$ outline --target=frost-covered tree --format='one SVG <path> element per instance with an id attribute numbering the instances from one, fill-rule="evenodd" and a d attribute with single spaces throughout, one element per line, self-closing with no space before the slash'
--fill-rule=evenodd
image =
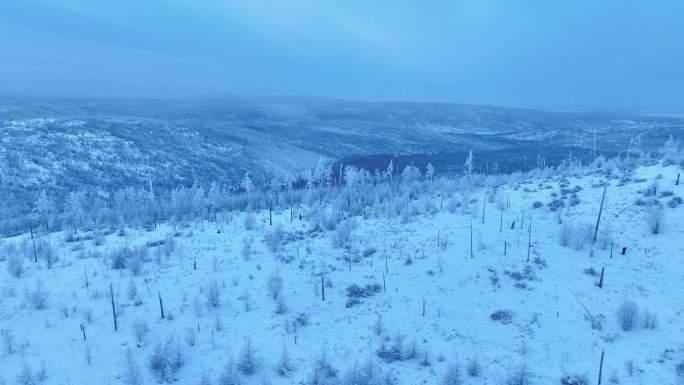
<path id="1" fill-rule="evenodd" d="M 468 189 L 472 187 L 472 178 L 474 170 L 474 160 L 472 151 L 468 151 L 470 152 L 466 158 L 464 165 L 464 176 L 466 180 L 467 185 Z"/>
<path id="2" fill-rule="evenodd" d="M 435 174 L 435 170 L 432 164 L 430 163 L 427 164 L 425 174 L 428 179 L 432 182 Z"/>
<path id="3" fill-rule="evenodd" d="M 326 165 L 323 158 L 319 158 L 318 162 L 313 172 L 313 179 L 316 184 L 320 187 L 329 185 L 332 181 L 332 168 Z"/>
<path id="4" fill-rule="evenodd" d="M 252 193 L 255 189 L 255 186 L 250 177 L 248 172 L 246 172 L 241 182 L 240 186 L 247 194 L 248 195 Z"/>
<path id="5" fill-rule="evenodd" d="M 124 371 L 122 375 L 123 380 L 126 385 L 142 385 L 144 382 L 143 376 L 139 366 L 137 357 L 132 349 L 128 348 L 125 353 L 125 366 Z"/>
<path id="6" fill-rule="evenodd" d="M 267 286 L 269 295 L 273 300 L 277 300 L 279 297 L 283 287 L 283 280 L 279 273 L 275 272 L 274 274 L 270 276 L 267 282 Z"/>
<path id="7" fill-rule="evenodd" d="M 55 206 L 54 202 L 47 194 L 45 190 L 42 190 L 36 202 L 34 212 L 39 215 L 41 219 L 44 223 L 46 230 L 49 231 L 49 217 L 53 214 L 55 210 Z"/>
<path id="8" fill-rule="evenodd" d="M 215 218 L 217 212 L 219 211 L 222 206 L 222 199 L 223 193 L 222 189 L 218 183 L 212 182 L 209 189 L 206 199 L 208 210 L 208 214 L 213 214 Z"/>
<path id="9" fill-rule="evenodd" d="M 206 300 L 208 308 L 218 308 L 221 304 L 221 298 L 222 294 L 218 283 L 216 280 L 210 282 L 205 291 Z"/>
<path id="10" fill-rule="evenodd" d="M 677 163 L 680 159 L 679 150 L 679 141 L 674 139 L 675 138 L 671 135 L 664 144 L 660 152 L 663 157 L 663 161 L 667 164 Z"/>
<path id="11" fill-rule="evenodd" d="M 18 377 L 17 378 L 16 383 L 19 385 L 35 385 L 39 382 L 28 363 L 24 363 Z"/>
<path id="12" fill-rule="evenodd" d="M 402 178 L 405 183 L 410 184 L 420 179 L 421 174 L 419 168 L 411 164 L 405 167 L 401 174 Z"/>
<path id="13" fill-rule="evenodd" d="M 258 360 L 251 338 L 247 338 L 246 342 L 239 359 L 236 365 L 237 369 L 244 375 L 249 376 L 255 374 L 258 368 Z"/>
<path id="14" fill-rule="evenodd" d="M 394 172 L 394 167 L 393 160 L 390 160 L 390 161 L 385 171 L 384 176 L 385 178 L 389 180 L 391 179 Z"/>
<path id="15" fill-rule="evenodd" d="M 286 346 L 284 346 L 282 352 L 281 357 L 276 367 L 276 371 L 280 376 L 285 377 L 289 377 L 293 373 L 295 369 L 292 363 Z"/>
<path id="16" fill-rule="evenodd" d="M 235 369 L 235 363 L 230 358 L 226 364 L 225 364 L 223 369 L 217 381 L 217 385 L 241 385 L 242 382 L 238 374 Z"/>
<path id="17" fill-rule="evenodd" d="M 174 338 L 170 338 L 164 343 L 157 343 L 154 348 L 149 360 L 148 365 L 150 370 L 156 378 L 159 383 L 172 382 L 175 380 L 175 374 L 185 365 L 185 359 L 180 345 Z"/>
<path id="18" fill-rule="evenodd" d="M 359 185 L 363 182 L 363 177 L 361 171 L 357 167 L 353 166 L 346 166 L 344 170 L 344 179 L 348 187 L 354 187 Z"/>
<path id="19" fill-rule="evenodd" d="M 63 212 L 65 224 L 72 226 L 75 234 L 77 231 L 77 226 L 82 224 L 82 218 L 84 210 L 84 200 L 85 202 L 84 195 L 80 192 L 73 191 L 68 194 L 63 207 Z"/>

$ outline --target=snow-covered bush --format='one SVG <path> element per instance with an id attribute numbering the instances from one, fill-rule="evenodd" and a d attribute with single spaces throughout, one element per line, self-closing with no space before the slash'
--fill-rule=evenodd
<path id="1" fill-rule="evenodd" d="M 270 296 L 273 300 L 277 300 L 279 297 L 283 287 L 283 280 L 279 273 L 277 272 L 269 277 L 267 284 L 267 288 Z"/>
<path id="2" fill-rule="evenodd" d="M 137 319 L 134 321 L 133 328 L 134 336 L 138 344 L 144 344 L 148 333 L 149 329 L 147 322 L 143 319 Z"/>
<path id="3" fill-rule="evenodd" d="M 236 364 L 236 367 L 243 375 L 248 376 L 254 375 L 257 372 L 259 364 L 259 360 L 257 356 L 252 342 L 250 338 L 248 338 L 245 343 L 245 345 Z"/>
<path id="4" fill-rule="evenodd" d="M 125 385 L 143 385 L 144 381 L 140 368 L 138 364 L 138 360 L 135 353 L 132 349 L 128 348 L 125 353 L 125 368 L 122 374 L 122 378 Z"/>
<path id="5" fill-rule="evenodd" d="M 652 330 L 657 328 L 658 323 L 658 319 L 656 314 L 652 312 L 648 311 L 645 311 L 641 313 L 641 323 L 643 328 Z"/>
<path id="6" fill-rule="evenodd" d="M 217 385 L 238 385 L 243 384 L 238 374 L 235 369 L 235 365 L 231 358 L 224 366 L 222 371 L 217 380 Z"/>
<path id="7" fill-rule="evenodd" d="M 638 315 L 639 309 L 637 304 L 631 301 L 625 300 L 618 309 L 617 314 L 618 321 L 619 325 L 623 331 L 629 331 L 633 329 L 636 324 Z"/>
<path id="8" fill-rule="evenodd" d="M 448 367 L 446 372 L 442 380 L 442 385 L 463 385 L 463 380 L 461 374 L 460 368 L 458 364 L 453 364 Z"/>
<path id="9" fill-rule="evenodd" d="M 52 267 L 59 259 L 57 252 L 53 248 L 51 244 L 47 241 L 42 238 L 35 240 L 36 248 L 36 252 L 38 257 L 46 262 L 48 268 L 52 268 Z"/>
<path id="10" fill-rule="evenodd" d="M 242 243 L 241 254 L 244 260 L 247 261 L 251 259 L 251 256 L 253 252 L 252 250 L 253 238 L 249 237 L 245 237 L 247 238 L 244 238 Z"/>
<path id="11" fill-rule="evenodd" d="M 133 275 L 139 274 L 142 268 L 144 261 L 148 259 L 148 250 L 146 246 L 142 246 L 131 248 L 125 245 L 124 247 L 118 248 L 112 251 L 108 257 L 110 268 L 117 270 L 126 268 L 130 270 Z"/>
<path id="12" fill-rule="evenodd" d="M 471 360 L 470 361 L 467 366 L 467 372 L 469 377 L 478 377 L 482 374 L 482 370 L 478 360 L 479 359 L 475 358 Z"/>
<path id="13" fill-rule="evenodd" d="M 13 252 L 7 255 L 6 264 L 7 270 L 12 277 L 19 278 L 23 275 L 24 271 L 24 258 L 19 253 Z"/>
<path id="14" fill-rule="evenodd" d="M 568 246 L 572 247 L 576 250 L 582 250 L 586 244 L 591 242 L 593 236 L 591 224 L 575 224 L 565 221 L 560 225 L 559 236 L 559 244 L 562 246 Z"/>
<path id="15" fill-rule="evenodd" d="M 176 241 L 174 235 L 175 234 L 168 234 L 163 241 L 161 245 L 161 249 L 165 257 L 169 258 L 174 251 L 176 247 Z"/>
<path id="16" fill-rule="evenodd" d="M 512 373 L 510 373 L 506 381 L 506 385 L 529 385 L 532 383 L 531 378 L 532 375 L 528 368 L 524 365 L 514 370 Z"/>
<path id="17" fill-rule="evenodd" d="M 560 380 L 560 384 L 563 385 L 589 385 L 589 381 L 586 375 L 582 374 L 575 374 L 573 375 L 564 375 Z"/>
<path id="18" fill-rule="evenodd" d="M 35 285 L 33 289 L 27 289 L 25 294 L 26 300 L 31 306 L 34 310 L 41 310 L 46 308 L 49 295 L 48 291 L 46 290 L 42 281 L 38 280 Z"/>
<path id="19" fill-rule="evenodd" d="M 4 352 L 9 355 L 13 354 L 15 351 L 15 336 L 13 331 L 8 329 L 0 329 L 0 335 L 2 339 L 2 344 Z"/>
<path id="20" fill-rule="evenodd" d="M 156 344 L 152 353 L 149 358 L 148 365 L 150 370 L 159 383 L 171 382 L 175 380 L 174 377 L 178 370 L 184 366 L 185 362 L 183 352 L 179 343 L 174 338 L 170 338 L 164 343 L 158 343 Z"/>
<path id="21" fill-rule="evenodd" d="M 380 375 L 381 369 L 374 360 L 370 359 L 360 367 L 354 365 L 345 375 L 344 382 L 345 384 L 364 385 L 372 385 L 387 384 L 386 378 L 382 376 L 382 382 Z M 392 385 L 391 381 L 388 385 Z"/>
<path id="22" fill-rule="evenodd" d="M 380 341 L 380 345 L 376 353 L 378 357 L 387 363 L 390 363 L 398 361 L 402 361 L 406 359 L 407 354 L 405 354 L 403 342 L 404 338 L 402 335 L 398 334 L 395 337 L 391 345 L 388 345 L 386 339 L 382 338 Z"/>
<path id="23" fill-rule="evenodd" d="M 647 208 L 645 216 L 646 223 L 650 232 L 653 234 L 659 234 L 662 230 L 662 223 L 664 215 L 664 212 L 662 208 L 659 204 L 654 204 Z"/>
<path id="24" fill-rule="evenodd" d="M 512 322 L 513 316 L 513 312 L 509 310 L 497 310 L 490 315 L 490 319 L 493 321 L 499 322 L 503 324 L 508 324 Z"/>
<path id="25" fill-rule="evenodd" d="M 684 361 L 683 361 L 678 364 L 677 364 L 675 368 L 675 372 L 677 373 L 678 377 L 684 378 Z"/>
<path id="26" fill-rule="evenodd" d="M 213 279 L 208 285 L 205 290 L 205 295 L 208 308 L 218 308 L 221 304 L 221 290 L 219 285 L 217 281 Z"/>
<path id="27" fill-rule="evenodd" d="M 276 366 L 276 373 L 280 376 L 284 377 L 288 377 L 294 372 L 295 368 L 291 361 L 288 351 L 286 347 L 284 347 L 280 358 Z"/>
<path id="28" fill-rule="evenodd" d="M 139 254 L 134 254 L 134 255 L 127 259 L 125 265 L 126 263 L 126 268 L 130 271 L 133 276 L 137 276 L 142 271 L 143 265 L 143 260 L 140 256 Z"/>
<path id="29" fill-rule="evenodd" d="M 36 385 L 38 382 L 38 378 L 33 372 L 29 364 L 25 362 L 22 367 L 16 380 L 17 385 Z"/>
<path id="30" fill-rule="evenodd" d="M 612 226 L 610 222 L 609 222 L 604 225 L 600 229 L 597 236 L 597 242 L 599 249 L 606 250 L 614 241 Z"/>
<path id="31" fill-rule="evenodd" d="M 95 246 L 100 246 L 104 244 L 105 240 L 104 232 L 100 230 L 96 230 L 93 234 L 93 242 Z"/>
<path id="32" fill-rule="evenodd" d="M 351 307 L 354 305 L 359 304 L 361 299 L 371 297 L 380 292 L 381 288 L 379 284 L 375 283 L 373 284 L 368 284 L 362 287 L 356 284 L 352 284 L 346 288 L 346 297 L 347 295 L 346 307 Z"/>
<path id="33" fill-rule="evenodd" d="M 448 199 L 447 204 L 447 209 L 450 213 L 454 213 L 458 210 L 461 205 L 461 201 L 456 197 L 452 197 Z"/>
<path id="34" fill-rule="evenodd" d="M 248 230 L 253 230 L 256 226 L 256 218 L 254 214 L 255 213 L 250 212 L 245 215 L 243 222 L 244 228 L 244 229 L 250 231 Z"/>
<path id="35" fill-rule="evenodd" d="M 331 365 L 326 358 L 324 354 L 321 358 L 314 361 L 313 366 L 305 384 L 306 385 L 336 385 L 340 384 L 340 380 L 338 377 L 338 370 Z"/>
<path id="36" fill-rule="evenodd" d="M 559 243 L 560 245 L 565 247 L 569 246 L 572 240 L 573 233 L 573 229 L 572 225 L 568 222 L 566 221 L 561 224 L 559 234 Z"/>
<path id="37" fill-rule="evenodd" d="M 338 248 L 345 247 L 351 239 L 354 226 L 354 222 L 351 220 L 342 220 L 331 234 L 331 242 L 334 247 Z"/>
<path id="38" fill-rule="evenodd" d="M 276 224 L 266 231 L 264 235 L 264 241 L 271 252 L 275 252 L 279 251 L 283 238 L 283 232 L 281 224 Z"/>

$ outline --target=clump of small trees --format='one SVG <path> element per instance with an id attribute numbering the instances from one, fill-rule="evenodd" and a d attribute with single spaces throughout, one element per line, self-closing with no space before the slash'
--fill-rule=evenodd
<path id="1" fill-rule="evenodd" d="M 617 317 L 619 325 L 623 331 L 630 331 L 636 326 L 639 309 L 638 305 L 632 301 L 626 300 L 620 306 L 617 311 Z"/>
<path id="2" fill-rule="evenodd" d="M 185 357 L 180 343 L 174 338 L 170 337 L 164 342 L 158 342 L 155 346 L 152 353 L 149 357 L 148 366 L 153 375 L 159 383 L 165 383 L 174 382 L 176 373 L 185 365 Z"/>

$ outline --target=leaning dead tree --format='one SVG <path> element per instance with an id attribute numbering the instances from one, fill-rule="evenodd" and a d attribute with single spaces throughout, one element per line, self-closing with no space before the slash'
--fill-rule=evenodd
<path id="1" fill-rule="evenodd" d="M 113 317 L 114 331 L 118 331 L 117 316 L 114 299 L 113 290 L 113 284 L 110 283 L 110 294 L 112 313 Z"/>
<path id="2" fill-rule="evenodd" d="M 597 239 L 597 236 L 598 232 L 603 208 L 608 184 L 608 180 L 604 182 L 604 187 L 601 200 L 599 212 L 598 214 L 596 223 L 593 236 L 593 242 L 595 243 Z"/>

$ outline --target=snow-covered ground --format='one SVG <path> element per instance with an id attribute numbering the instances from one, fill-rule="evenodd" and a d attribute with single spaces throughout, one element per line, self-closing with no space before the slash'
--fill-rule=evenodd
<path id="1" fill-rule="evenodd" d="M 98 247 L 93 240 L 66 243 L 61 232 L 48 235 L 59 260 L 49 270 L 45 261 L 23 260 L 24 273 L 16 279 L 4 267 L 0 272 L 0 328 L 3 334 L 0 356 L 0 383 L 14 384 L 31 370 L 32 379 L 47 384 L 132 384 L 136 373 L 140 384 L 155 383 L 159 378 L 149 369 L 155 350 L 166 349 L 166 357 L 179 350 L 183 363 L 167 377 L 180 384 L 231 384 L 229 375 L 218 381 L 227 366 L 234 367 L 235 379 L 245 384 L 331 384 L 322 361 L 339 371 L 336 377 L 346 384 L 440 384 L 456 366 L 465 384 L 559 384 L 563 376 L 578 376 L 564 384 L 580 384 L 583 374 L 591 384 L 598 382 L 600 359 L 604 351 L 603 384 L 678 384 L 683 378 L 684 349 L 684 211 L 666 204 L 682 194 L 682 186 L 674 186 L 679 167 L 655 165 L 637 169 L 625 184 L 610 178 L 597 243 L 591 241 L 603 190 L 603 175 L 588 171 L 566 178 L 551 173 L 521 182 L 508 181 L 489 199 L 482 187 L 473 191 L 471 209 L 448 210 L 436 190 L 429 195 L 436 209 L 408 218 L 355 217 L 348 248 L 333 247 L 334 232 L 312 232 L 307 218 L 290 220 L 290 211 L 275 212 L 270 227 L 268 210 L 255 213 L 256 224 L 252 230 L 245 230 L 245 213 L 229 213 L 220 233 L 215 222 L 197 220 L 181 229 L 162 224 L 155 230 L 127 229 L 124 236 L 111 232 Z M 112 269 L 111 252 L 124 246 L 147 249 L 147 257 L 137 276 L 129 269 Z M 652 234 L 647 223 L 647 206 L 635 202 L 659 197 L 664 213 L 659 234 Z M 565 207 L 560 216 L 547 206 L 564 188 L 568 203 L 574 190 L 580 203 Z M 284 232 L 277 251 L 272 250 L 263 237 L 279 225 Z M 35 287 L 40 281 L 48 295 L 44 309 L 36 309 Z M 348 288 L 355 283 L 367 297 L 348 304 Z M 277 370 L 286 349 L 292 371 L 284 377 Z M 12 243 L 32 247 L 26 235 L 4 240 L 3 251 Z M 253 375 L 245 367 L 247 344 L 251 345 L 255 366 Z M 112 285 L 119 330 L 114 329 L 109 285 Z M 633 328 L 626 323 L 630 315 L 630 303 L 638 306 Z M 658 186 L 653 197 L 643 194 L 656 180 Z M 278 278 L 282 279 L 282 289 L 274 301 Z M 163 301 L 165 318 L 161 320 L 159 298 Z M 596 285 L 604 268 L 603 288 Z M 564 231 L 570 244 L 560 246 Z M 325 283 L 325 301 L 321 292 L 321 276 Z M 391 351 L 401 339 L 401 350 Z M 349 372 L 360 372 L 349 382 Z"/>

